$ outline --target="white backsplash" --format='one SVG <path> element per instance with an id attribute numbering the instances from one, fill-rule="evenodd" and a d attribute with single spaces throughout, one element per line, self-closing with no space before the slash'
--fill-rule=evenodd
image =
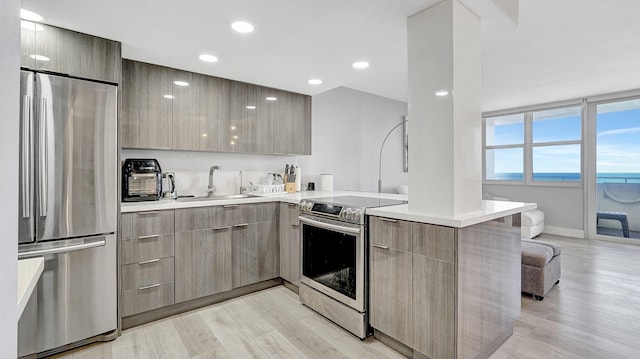
<path id="1" fill-rule="evenodd" d="M 121 154 L 121 159 L 132 158 L 154 158 L 158 160 L 163 172 L 174 172 L 177 190 L 179 195 L 189 195 L 202 196 L 207 194 L 206 190 L 209 179 L 209 168 L 215 165 L 220 166 L 222 170 L 215 170 L 213 178 L 213 183 L 216 188 L 215 195 L 239 194 L 240 182 L 240 171 L 242 171 L 243 179 L 243 184 L 259 184 L 263 181 L 267 174 L 272 172 L 282 174 L 287 163 L 301 166 L 300 161 L 305 161 L 307 156 L 275 156 L 248 154 L 213 153 L 199 152 L 155 150 L 125 150 Z M 303 183 L 314 181 L 319 175 L 303 175 Z M 169 188 L 165 178 L 163 187 L 165 191 Z"/>

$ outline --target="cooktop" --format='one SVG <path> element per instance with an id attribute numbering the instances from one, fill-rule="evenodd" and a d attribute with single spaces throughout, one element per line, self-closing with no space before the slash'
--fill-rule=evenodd
<path id="1" fill-rule="evenodd" d="M 307 201 L 317 203 L 323 203 L 354 208 L 369 208 L 389 206 L 395 205 L 406 204 L 408 201 L 401 200 L 355 196 L 335 196 L 331 197 L 325 197 L 308 199 Z"/>

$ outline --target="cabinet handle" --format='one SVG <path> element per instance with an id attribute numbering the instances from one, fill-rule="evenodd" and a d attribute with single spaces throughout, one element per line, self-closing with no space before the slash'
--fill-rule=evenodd
<path id="1" fill-rule="evenodd" d="M 384 246 L 372 243 L 371 242 L 371 246 L 382 249 L 387 250 L 390 248 L 388 246 Z"/>
<path id="2" fill-rule="evenodd" d="M 393 219 L 383 218 L 381 218 L 379 219 L 385 222 L 394 223 L 398 223 L 398 221 Z"/>
<path id="3" fill-rule="evenodd" d="M 239 224 L 232 226 L 235 228 L 242 227 L 246 227 L 250 224 L 246 223 L 242 223 L 244 224 Z"/>
<path id="4" fill-rule="evenodd" d="M 292 227 L 298 228 L 301 226 L 298 224 L 291 224 Z"/>
<path id="5" fill-rule="evenodd" d="M 238 205 L 223 205 L 223 209 L 234 209 L 238 207 Z"/>
<path id="6" fill-rule="evenodd" d="M 158 259 L 154 259 L 150 260 L 142 261 L 137 264 L 141 265 L 155 263 L 160 261 L 159 257 Z"/>
<path id="7" fill-rule="evenodd" d="M 295 207 L 298 205 L 293 203 L 288 203 L 287 206 L 290 207 Z"/>
<path id="8" fill-rule="evenodd" d="M 140 287 L 137 289 L 142 290 L 150 289 L 153 288 L 158 287 L 161 285 L 158 283 L 156 284 L 154 284 Z"/>
<path id="9" fill-rule="evenodd" d="M 218 230 L 229 229 L 232 227 L 230 226 L 222 226 L 224 227 L 219 227 L 213 228 L 214 231 Z"/>
<path id="10" fill-rule="evenodd" d="M 160 212 L 158 211 L 150 211 L 146 212 L 140 212 L 137 214 L 142 215 L 150 215 L 157 214 Z"/>
<path id="11" fill-rule="evenodd" d="M 160 237 L 159 233 L 154 235 L 140 236 L 137 238 L 140 240 L 147 239 L 156 238 Z"/>

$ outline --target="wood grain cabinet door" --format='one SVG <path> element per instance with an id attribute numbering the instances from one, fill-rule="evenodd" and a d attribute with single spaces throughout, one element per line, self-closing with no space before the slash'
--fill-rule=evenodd
<path id="1" fill-rule="evenodd" d="M 181 302 L 230 290 L 232 286 L 232 256 L 231 231 L 228 227 L 218 229 L 205 229 L 176 233 L 175 250 L 175 294 L 176 302 Z"/>
<path id="2" fill-rule="evenodd" d="M 280 225 L 279 229 L 280 235 L 280 276 L 291 283 L 298 285 L 301 278 L 301 264 L 300 227 L 298 217 L 298 205 L 289 203 L 280 203 Z"/>
<path id="3" fill-rule="evenodd" d="M 408 250 L 410 246 L 410 223 L 408 222 L 376 217 L 371 217 L 370 226 L 370 323 L 376 329 L 392 337 L 408 346 L 412 346 L 413 333 L 412 284 L 412 253 Z"/>
<path id="4" fill-rule="evenodd" d="M 23 22 L 24 24 L 21 29 L 21 44 L 22 50 L 21 65 L 30 69 L 64 74 L 80 78 L 115 83 L 119 83 L 121 75 L 121 44 L 118 42 L 48 25 L 29 22 Z"/>
<path id="5" fill-rule="evenodd" d="M 121 143 L 123 148 L 172 149 L 172 128 L 173 82 L 170 69 L 159 66 L 123 59 L 122 94 L 122 101 L 120 122 L 121 130 Z"/>
<path id="6" fill-rule="evenodd" d="M 220 119 L 220 135 L 221 147 L 219 151 L 245 153 L 257 153 L 257 136 L 258 122 L 257 115 L 258 111 L 257 92 L 258 86 L 246 83 L 235 81 L 230 81 L 230 94 L 228 98 L 228 119 Z"/>

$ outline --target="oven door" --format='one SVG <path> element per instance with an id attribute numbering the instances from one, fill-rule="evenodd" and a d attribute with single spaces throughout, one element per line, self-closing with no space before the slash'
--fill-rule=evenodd
<path id="1" fill-rule="evenodd" d="M 302 252 L 302 283 L 307 285 L 361 312 L 365 312 L 365 243 L 363 243 L 365 236 L 364 226 L 358 225 L 313 216 L 299 215 L 302 228 L 301 232 Z"/>

